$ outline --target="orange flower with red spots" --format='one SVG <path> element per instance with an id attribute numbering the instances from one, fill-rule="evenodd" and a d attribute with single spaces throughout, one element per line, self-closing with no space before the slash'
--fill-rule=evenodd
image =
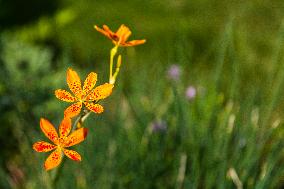
<path id="1" fill-rule="evenodd" d="M 141 40 L 137 40 L 127 41 L 132 32 L 131 32 L 129 28 L 123 24 L 122 24 L 116 32 L 111 31 L 107 25 L 103 25 L 103 28 L 100 28 L 97 26 L 96 25 L 94 26 L 97 31 L 101 33 L 107 37 L 112 40 L 113 43 L 117 46 L 134 46 L 142 44 L 143 44 L 147 41 L 145 39 Z"/>
<path id="2" fill-rule="evenodd" d="M 34 143 L 33 148 L 35 151 L 40 152 L 48 152 L 54 150 L 48 157 L 45 162 L 44 165 L 45 170 L 49 170 L 54 168 L 56 167 L 61 163 L 63 154 L 64 154 L 69 158 L 75 161 L 81 161 L 81 157 L 80 154 L 75 151 L 64 149 L 73 146 L 82 142 L 86 137 L 87 133 L 87 129 L 85 128 L 81 128 L 76 130 L 69 135 L 71 131 L 71 119 L 69 118 L 64 118 L 59 127 L 59 136 L 54 127 L 48 120 L 41 118 L 40 123 L 40 127 L 43 133 L 45 134 L 47 138 L 51 140 L 54 144 L 51 144 L 47 142 L 43 141 L 41 141 Z"/>
<path id="3" fill-rule="evenodd" d="M 112 84 L 106 83 L 95 88 L 94 87 L 96 83 L 97 79 L 97 74 L 93 72 L 89 74 L 84 82 L 83 88 L 83 90 L 81 86 L 81 82 L 80 78 L 76 72 L 70 68 L 67 71 L 67 83 L 71 91 L 73 92 L 74 96 L 68 92 L 62 89 L 59 89 L 55 91 L 55 96 L 59 99 L 66 102 L 75 102 L 67 108 L 64 112 L 64 116 L 66 117 L 70 117 L 71 118 L 79 114 L 82 108 L 83 104 L 91 111 L 97 113 L 102 113 L 104 109 L 102 105 L 101 105 L 96 102 L 107 97 L 111 94 L 113 86 Z"/>

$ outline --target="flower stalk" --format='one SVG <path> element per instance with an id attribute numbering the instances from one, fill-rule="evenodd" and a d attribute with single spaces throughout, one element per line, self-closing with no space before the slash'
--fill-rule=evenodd
<path id="1" fill-rule="evenodd" d="M 110 61 L 109 76 L 109 83 L 112 84 L 114 83 L 113 78 L 113 73 L 112 75 L 113 71 L 113 66 L 114 58 L 116 54 L 118 49 L 118 45 L 115 45 L 110 51 Z"/>
<path id="2" fill-rule="evenodd" d="M 88 110 L 85 109 L 82 114 L 78 117 L 74 123 L 73 128 L 73 130 L 78 129 L 82 127 L 83 123 L 88 117 L 91 113 L 91 112 L 92 111 Z"/>
<path id="3" fill-rule="evenodd" d="M 33 149 L 38 152 L 48 152 L 53 151 L 48 157 L 45 162 L 44 165 L 45 170 L 50 170 L 56 168 L 52 175 L 53 177 L 52 188 L 54 188 L 62 172 L 62 166 L 67 158 L 63 159 L 64 155 L 75 161 L 81 161 L 81 157 L 80 154 L 73 150 L 65 149 L 85 141 L 88 129 L 83 127 L 84 122 L 92 112 L 99 114 L 105 110 L 102 105 L 98 104 L 99 101 L 104 99 L 111 95 L 113 87 L 120 70 L 122 60 L 121 55 L 118 55 L 116 60 L 115 71 L 114 68 L 114 61 L 118 51 L 118 47 L 126 47 L 139 45 L 145 43 L 146 39 L 127 41 L 131 33 L 130 29 L 126 26 L 122 24 L 116 32 L 112 32 L 105 24 L 102 29 L 96 26 L 95 29 L 107 37 L 113 42 L 114 46 L 110 51 L 109 83 L 105 83 L 96 87 L 95 87 L 97 80 L 97 74 L 94 72 L 89 73 L 83 84 L 77 72 L 70 68 L 67 69 L 66 78 L 67 84 L 70 90 L 70 92 L 63 89 L 58 89 L 55 91 L 55 95 L 59 100 L 71 103 L 64 111 L 64 117 L 57 132 L 55 128 L 48 120 L 41 118 L 40 125 L 41 130 L 45 135 L 53 144 L 43 141 L 39 141 L 33 144 Z M 75 121 L 72 126 L 72 119 L 76 118 Z"/>

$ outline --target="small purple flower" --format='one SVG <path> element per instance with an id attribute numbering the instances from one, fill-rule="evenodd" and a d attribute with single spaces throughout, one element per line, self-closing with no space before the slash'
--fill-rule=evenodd
<path id="1" fill-rule="evenodd" d="M 192 86 L 188 86 L 190 87 L 187 87 L 185 94 L 186 98 L 189 100 L 191 100 L 195 98 L 196 94 L 196 88 Z"/>
<path id="2" fill-rule="evenodd" d="M 152 131 L 155 132 L 165 132 L 167 129 L 167 125 L 165 121 L 154 121 L 151 125 Z"/>
<path id="3" fill-rule="evenodd" d="M 168 77 L 170 80 L 177 81 L 180 79 L 181 71 L 180 66 L 175 64 L 174 64 L 170 66 L 167 72 Z"/>

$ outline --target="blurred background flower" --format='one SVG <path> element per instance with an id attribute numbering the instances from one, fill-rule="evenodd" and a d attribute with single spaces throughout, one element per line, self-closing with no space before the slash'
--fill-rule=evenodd
<path id="1" fill-rule="evenodd" d="M 161 120 L 157 121 L 154 121 L 151 125 L 153 133 L 154 132 L 165 132 L 167 129 L 167 125 L 165 121 Z"/>
<path id="2" fill-rule="evenodd" d="M 190 86 L 186 88 L 185 95 L 188 100 L 191 100 L 195 98 L 196 96 L 196 88 L 194 86 Z"/>
<path id="3" fill-rule="evenodd" d="M 180 79 L 181 73 L 181 69 L 179 65 L 174 64 L 172 65 L 168 68 L 167 75 L 170 80 L 174 81 L 178 81 Z"/>

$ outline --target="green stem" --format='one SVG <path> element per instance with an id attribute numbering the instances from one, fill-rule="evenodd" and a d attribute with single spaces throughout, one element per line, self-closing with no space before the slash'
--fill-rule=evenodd
<path id="1" fill-rule="evenodd" d="M 85 109 L 81 115 L 82 116 L 79 116 L 76 120 L 73 125 L 72 131 L 73 131 L 77 128 L 81 128 L 81 127 L 83 123 L 86 119 L 91 113 L 91 112 L 92 111 L 88 110 Z"/>
<path id="2" fill-rule="evenodd" d="M 117 73 L 114 74 L 114 78 L 112 73 L 113 71 L 113 60 L 117 52 L 118 46 L 120 45 L 117 45 L 113 47 L 110 52 L 110 62 L 109 83 L 114 83 L 115 78 L 117 75 L 119 70 L 120 64 L 120 62 L 116 71 Z M 72 128 L 71 132 L 75 131 L 77 129 L 81 128 L 83 123 L 87 118 L 90 115 L 91 111 L 86 109 L 84 109 L 82 114 L 79 116 L 78 116 L 73 125 Z M 60 167 L 57 168 L 55 174 L 54 172 L 54 177 L 52 185 L 52 187 L 55 187 L 60 175 L 61 174 L 63 165 L 66 159 L 63 159 Z M 121 57 L 119 57 L 118 62 L 121 60 Z"/>
<path id="3" fill-rule="evenodd" d="M 112 77 L 111 81 L 109 82 L 112 84 L 114 84 L 116 80 L 116 78 L 120 70 L 121 62 L 121 55 L 119 55 L 117 61 L 115 72 Z"/>
<path id="4" fill-rule="evenodd" d="M 116 46 L 112 48 L 110 52 L 110 66 L 109 70 L 110 68 L 109 73 L 109 83 L 113 82 L 112 81 L 112 77 L 113 77 L 112 73 L 113 67 L 113 62 L 114 56 L 115 56 L 117 52 L 118 46 Z"/>
<path id="5" fill-rule="evenodd" d="M 223 34 L 222 38 L 220 42 L 220 46 L 217 58 L 217 63 L 215 72 L 215 76 L 214 77 L 216 85 L 215 85 L 218 89 L 219 85 L 219 81 L 221 76 L 221 74 L 225 60 L 226 53 L 227 51 L 228 45 L 231 40 L 232 34 L 233 20 L 232 17 L 225 27 L 225 30 Z"/>

